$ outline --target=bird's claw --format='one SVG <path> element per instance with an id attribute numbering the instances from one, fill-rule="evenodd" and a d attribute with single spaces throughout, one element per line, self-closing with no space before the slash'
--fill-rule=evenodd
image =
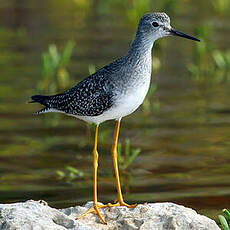
<path id="1" fill-rule="evenodd" d="M 95 212 L 98 216 L 100 220 L 101 220 L 103 224 L 107 224 L 106 223 L 101 214 L 99 210 L 99 208 L 105 207 L 103 206 L 105 205 L 100 205 L 94 204 L 91 208 L 78 217 L 76 219 L 78 220 L 90 213 Z"/>

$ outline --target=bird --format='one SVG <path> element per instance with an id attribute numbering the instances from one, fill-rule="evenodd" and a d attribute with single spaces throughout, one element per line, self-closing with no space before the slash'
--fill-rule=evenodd
<path id="1" fill-rule="evenodd" d="M 117 148 L 121 119 L 126 116 L 134 112 L 143 102 L 150 86 L 152 67 L 152 48 L 155 41 L 160 38 L 173 35 L 196 41 L 201 41 L 194 37 L 178 31 L 171 27 L 169 17 L 164 11 L 144 14 L 139 21 L 136 34 L 128 50 L 125 55 L 117 59 L 111 63 L 101 68 L 93 74 L 87 77 L 71 88 L 59 94 L 47 96 L 41 95 L 35 95 L 31 97 L 32 103 L 37 102 L 44 106 L 41 110 L 34 113 L 39 114 L 51 112 L 63 113 L 77 118 L 91 124 L 95 124 L 95 129 L 93 153 L 93 187 L 94 193 L 93 206 L 87 211 L 77 218 L 79 219 L 92 212 L 97 214 L 102 223 L 107 224 L 101 214 L 99 209 L 104 207 L 123 206 L 130 208 L 134 208 L 138 204 L 129 205 L 124 201 L 121 189 L 118 166 L 117 155 Z M 99 125 L 108 120 L 115 120 L 115 126 L 112 145 L 112 155 L 117 193 L 117 202 L 103 205 L 98 205 L 97 192 L 97 180 L 98 158 L 97 143 L 98 145 L 98 133 Z"/>

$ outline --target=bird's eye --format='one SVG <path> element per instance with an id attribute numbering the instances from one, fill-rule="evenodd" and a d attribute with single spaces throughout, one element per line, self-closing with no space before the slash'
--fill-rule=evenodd
<path id="1" fill-rule="evenodd" d="M 158 27 L 160 25 L 156 22 L 152 22 L 152 24 L 154 27 Z"/>

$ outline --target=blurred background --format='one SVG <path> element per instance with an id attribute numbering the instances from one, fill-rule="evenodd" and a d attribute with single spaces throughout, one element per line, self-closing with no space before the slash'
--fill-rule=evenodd
<path id="1" fill-rule="evenodd" d="M 92 176 L 92 143 L 93 127 L 79 120 L 59 114 L 32 115 L 42 107 L 36 104 L 28 104 L 31 94 L 50 94 L 60 92 L 72 86 L 101 67 L 126 53 L 135 32 L 139 18 L 146 12 L 163 11 L 170 15 L 172 26 L 178 30 L 201 38 L 200 43 L 180 38 L 170 37 L 159 40 L 155 43 L 153 51 L 153 74 L 151 88 L 143 105 L 133 114 L 123 119 L 120 134 L 119 157 L 121 177 L 125 199 L 128 203 L 169 201 L 191 207 L 200 213 L 215 219 L 222 209 L 230 207 L 230 182 L 229 178 L 230 166 L 230 53 L 229 41 L 230 33 L 230 0 L 210 0 L 206 1 L 192 0 L 103 0 L 70 0 L 66 1 L 56 0 L 0 0 L 0 120 L 0 203 L 23 201 L 28 199 L 45 200 L 53 207 L 61 208 L 83 204 L 93 199 Z M 112 161 L 110 152 L 114 125 L 114 121 L 109 121 L 102 124 L 99 131 L 99 201 L 110 202 L 117 198 L 112 168 Z"/>

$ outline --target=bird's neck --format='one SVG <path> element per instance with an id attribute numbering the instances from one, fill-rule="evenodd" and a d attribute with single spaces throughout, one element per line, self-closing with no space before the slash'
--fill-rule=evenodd
<path id="1" fill-rule="evenodd" d="M 149 73 L 151 74 L 152 64 L 152 56 L 151 52 L 153 45 L 154 42 L 153 39 L 147 38 L 137 33 L 136 37 L 134 39 L 126 56 L 126 60 L 127 64 L 128 64 L 136 69 L 141 69 L 145 70 Z"/>
<path id="2" fill-rule="evenodd" d="M 153 38 L 144 36 L 143 34 L 139 33 L 137 33 L 132 43 L 131 42 L 130 50 L 128 52 L 129 55 L 136 55 L 138 59 L 139 58 L 146 58 L 150 56 L 151 56 L 151 52 L 153 45 L 154 41 Z"/>

